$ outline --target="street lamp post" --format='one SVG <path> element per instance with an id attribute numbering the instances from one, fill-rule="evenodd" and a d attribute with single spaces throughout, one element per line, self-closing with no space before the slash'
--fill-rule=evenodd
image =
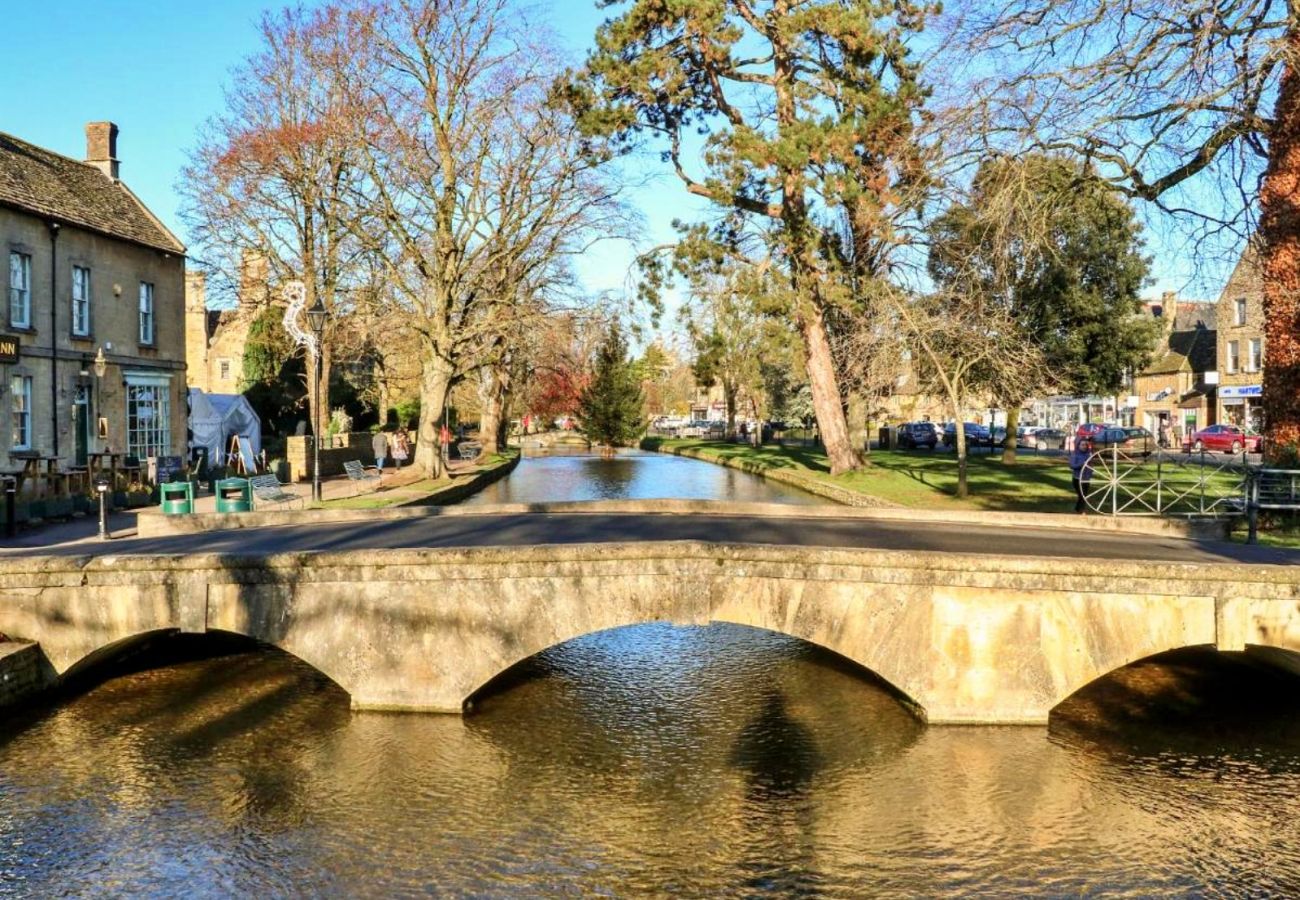
<path id="1" fill-rule="evenodd" d="M 102 346 L 99 346 L 92 368 L 96 377 L 94 413 L 97 420 L 103 417 L 101 406 L 101 384 L 107 370 L 107 363 Z M 98 439 L 99 429 L 97 425 L 96 430 Z"/>
<path id="2" fill-rule="evenodd" d="M 314 394 L 316 398 L 316 414 L 313 426 L 313 501 L 319 503 L 322 499 L 319 453 L 322 411 L 321 383 L 323 347 L 323 334 L 328 313 L 320 297 L 318 295 L 315 302 L 306 312 L 309 327 L 315 340 L 313 366 L 313 376 Z"/>

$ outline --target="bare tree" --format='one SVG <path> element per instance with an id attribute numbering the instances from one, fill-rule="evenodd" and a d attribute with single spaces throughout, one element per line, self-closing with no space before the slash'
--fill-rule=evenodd
<path id="1" fill-rule="evenodd" d="M 1277 449 L 1300 442 L 1300 243 L 1300 221 L 1293 209 L 1300 178 L 1300 27 L 1294 4 L 1281 0 L 1011 0 L 996 7 L 968 3 L 959 51 L 978 60 L 974 74 L 986 76 L 974 94 L 983 117 L 978 131 L 994 144 L 1070 151 L 1093 163 L 1117 188 L 1168 213 L 1197 221 L 1196 251 L 1226 229 L 1237 247 L 1257 229 L 1264 280 L 1266 359 L 1263 400 L 1270 447 Z"/>
<path id="2" fill-rule="evenodd" d="M 562 67 L 551 42 L 506 0 L 393 0 L 368 10 L 360 28 L 369 51 L 363 65 L 351 67 L 353 96 L 367 114 L 359 118 L 365 184 L 357 202 L 374 212 L 377 231 L 390 249 L 383 259 L 399 298 L 391 312 L 412 324 L 422 343 L 421 410 L 416 462 L 433 474 L 440 470 L 437 436 L 451 386 L 479 367 L 474 355 L 507 339 L 516 304 L 560 256 L 581 251 L 614 214 L 614 189 L 596 174 L 604 155 L 578 135 L 549 92 Z"/>
<path id="3" fill-rule="evenodd" d="M 262 48 L 240 65 L 226 94 L 226 111 L 206 124 L 182 174 L 183 212 L 203 258 L 234 272 L 249 251 L 266 262 L 275 281 L 303 280 L 310 306 L 318 297 L 332 314 L 323 353 L 324 385 L 328 386 L 336 327 L 348 304 L 341 297 L 358 265 L 359 245 L 352 237 L 358 211 L 350 202 L 360 177 L 350 121 L 352 113 L 339 74 L 351 55 L 351 38 L 342 13 L 334 6 L 311 11 L 294 8 L 262 17 L 260 25 Z M 314 379 L 308 379 L 313 433 L 322 433 L 329 403 L 315 396 Z"/>

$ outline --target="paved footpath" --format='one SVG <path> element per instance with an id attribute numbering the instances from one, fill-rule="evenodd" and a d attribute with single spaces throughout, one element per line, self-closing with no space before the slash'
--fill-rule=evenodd
<path id="1" fill-rule="evenodd" d="M 637 541 L 689 540 L 722 543 L 811 546 L 1004 555 L 1018 557 L 1057 557 L 1174 562 L 1300 565 L 1300 552 L 1230 543 L 1047 528 L 826 518 L 815 519 L 701 514 L 525 513 L 515 514 L 435 516 L 400 520 L 236 530 L 144 539 L 129 536 L 103 542 L 90 538 L 49 546 L 0 549 L 0 557 L 42 555 L 74 556 L 93 555 L 227 553 L 237 555 L 285 552 L 564 544 Z"/>

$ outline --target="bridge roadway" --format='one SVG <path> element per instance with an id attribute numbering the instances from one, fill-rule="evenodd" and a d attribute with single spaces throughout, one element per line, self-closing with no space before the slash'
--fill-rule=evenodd
<path id="1" fill-rule="evenodd" d="M 125 537 L 105 542 L 91 539 L 44 547 L 24 546 L 0 550 L 0 555 L 87 556 L 230 554 L 463 547 L 512 547 L 598 543 L 680 541 L 1012 556 L 1197 563 L 1300 564 L 1300 551 L 1162 536 L 999 524 L 992 513 L 987 524 L 926 521 L 918 510 L 917 518 L 899 521 L 849 517 L 789 515 L 623 513 L 609 512 L 523 512 L 474 514 L 465 509 L 458 514 L 396 519 L 376 518 L 342 523 L 316 523 L 143 538 Z"/>

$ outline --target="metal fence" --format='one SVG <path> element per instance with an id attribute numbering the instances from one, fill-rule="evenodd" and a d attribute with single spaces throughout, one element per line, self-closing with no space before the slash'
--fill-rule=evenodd
<path id="1" fill-rule="evenodd" d="M 1249 463 L 1247 455 L 1223 456 L 1204 452 L 1175 455 L 1158 453 L 1142 456 L 1113 448 L 1092 454 L 1088 463 L 1092 470 L 1088 506 L 1097 513 L 1114 516 L 1157 515 L 1176 517 L 1247 517 L 1249 527 L 1248 542 L 1254 542 L 1260 510 L 1300 511 L 1300 470 L 1270 468 Z"/>

